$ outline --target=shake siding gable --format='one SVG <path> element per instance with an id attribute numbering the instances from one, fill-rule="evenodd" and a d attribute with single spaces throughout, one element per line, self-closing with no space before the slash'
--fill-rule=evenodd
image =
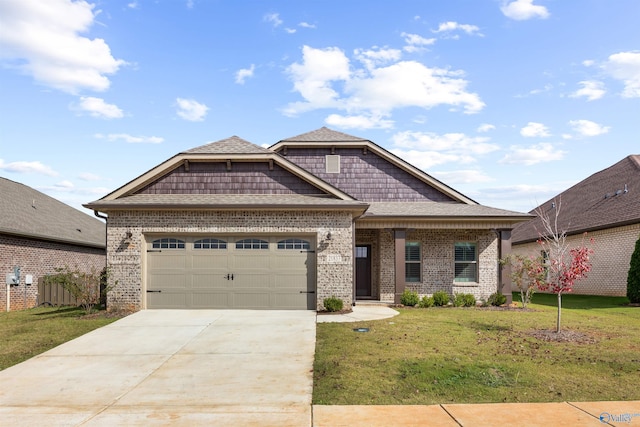
<path id="1" fill-rule="evenodd" d="M 392 201 L 398 202 L 421 201 L 452 202 L 453 199 L 371 151 L 366 151 L 361 148 L 343 148 L 335 147 L 333 153 L 340 156 L 340 173 L 326 173 L 325 162 L 325 156 L 332 153 L 331 148 L 300 148 L 290 145 L 287 149 L 286 159 L 299 166 L 342 190 L 358 200 L 369 202 Z"/>
<path id="2" fill-rule="evenodd" d="M 135 194 L 323 194 L 318 188 L 287 171 L 277 164 L 273 164 L 271 170 L 268 162 L 231 162 L 231 170 L 227 170 L 227 162 L 206 162 L 204 163 L 191 163 L 188 172 L 184 166 L 180 166 L 166 175 L 141 189 Z"/>

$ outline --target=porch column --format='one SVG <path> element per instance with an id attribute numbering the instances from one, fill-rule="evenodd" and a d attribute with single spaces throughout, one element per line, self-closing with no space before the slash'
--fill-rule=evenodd
<path id="1" fill-rule="evenodd" d="M 511 267 L 508 263 L 499 267 L 499 291 L 507 297 L 506 304 L 512 304 L 512 290 Z M 510 228 L 505 230 L 499 230 L 499 258 L 503 259 L 511 254 L 511 232 Z"/>
<path id="2" fill-rule="evenodd" d="M 405 289 L 405 254 L 406 234 L 406 230 L 402 229 L 394 229 L 395 253 L 395 289 L 394 304 L 400 304 L 401 296 Z"/>

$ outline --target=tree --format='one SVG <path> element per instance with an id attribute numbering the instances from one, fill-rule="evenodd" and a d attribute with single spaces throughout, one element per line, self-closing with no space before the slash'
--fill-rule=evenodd
<path id="1" fill-rule="evenodd" d="M 630 267 L 628 272 L 627 283 L 627 296 L 631 303 L 640 303 L 640 237 L 635 244 L 635 249 L 632 255 L 630 263 Z"/>
<path id="2" fill-rule="evenodd" d="M 546 279 L 537 286 L 543 291 L 549 290 L 557 295 L 558 301 L 557 321 L 556 332 L 559 333 L 561 329 L 561 321 L 562 293 L 571 292 L 576 281 L 586 277 L 591 268 L 590 256 L 594 250 L 585 246 L 584 237 L 581 246 L 571 249 L 566 241 L 566 230 L 559 230 L 558 221 L 561 209 L 561 203 L 554 200 L 551 207 L 554 211 L 553 217 L 540 208 L 535 211 L 541 220 L 543 230 L 539 232 L 540 237 L 538 241 L 547 255 L 547 262 L 545 266 L 547 270 Z"/>
<path id="3" fill-rule="evenodd" d="M 529 304 L 536 288 L 544 284 L 546 274 L 546 270 L 542 256 L 535 257 L 531 256 L 527 257 L 522 255 L 518 255 L 508 257 L 500 262 L 503 264 L 510 264 L 512 268 L 511 278 L 520 291 L 522 304 L 524 309 Z"/>
<path id="4" fill-rule="evenodd" d="M 108 271 L 106 268 L 98 273 L 94 267 L 88 272 L 80 271 L 77 267 L 73 270 L 66 266 L 63 268 L 56 268 L 56 274 L 45 277 L 45 284 L 50 284 L 57 283 L 70 293 L 83 308 L 87 314 L 90 313 L 95 305 L 100 303 L 101 296 L 110 290 L 113 286 L 103 286 L 101 291 L 101 284 L 107 283 Z"/>

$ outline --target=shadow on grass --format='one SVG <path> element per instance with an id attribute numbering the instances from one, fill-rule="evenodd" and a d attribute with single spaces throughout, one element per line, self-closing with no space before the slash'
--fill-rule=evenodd
<path id="1" fill-rule="evenodd" d="M 49 310 L 42 312 L 34 313 L 32 314 L 36 316 L 59 317 L 76 317 L 84 314 L 84 310 L 80 307 L 68 306 L 61 306 L 55 309 L 53 307 Z"/>
<path id="2" fill-rule="evenodd" d="M 498 331 L 502 332 L 507 331 L 513 331 L 513 325 L 502 325 L 493 323 L 473 321 L 469 323 L 469 327 L 474 330 L 493 331 Z"/>
<path id="3" fill-rule="evenodd" d="M 568 294 L 562 294 L 562 309 L 590 309 L 613 308 L 622 308 L 630 302 L 626 297 L 617 297 L 601 296 Z M 543 294 L 539 293 L 534 295 L 531 302 L 532 304 L 557 307 L 557 295 L 553 294 Z M 519 294 L 514 293 L 514 300 L 520 301 Z"/>

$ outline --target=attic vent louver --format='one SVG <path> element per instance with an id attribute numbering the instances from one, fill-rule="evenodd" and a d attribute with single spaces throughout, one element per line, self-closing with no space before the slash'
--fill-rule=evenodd
<path id="1" fill-rule="evenodd" d="M 340 155 L 326 155 L 326 173 L 340 173 Z"/>

